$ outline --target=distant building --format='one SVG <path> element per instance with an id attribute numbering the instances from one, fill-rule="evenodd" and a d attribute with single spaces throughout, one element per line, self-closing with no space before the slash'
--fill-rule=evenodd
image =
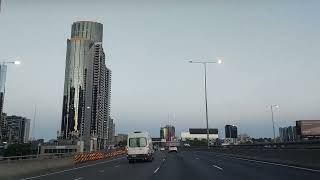
<path id="1" fill-rule="evenodd" d="M 8 129 L 7 130 L 8 138 L 8 142 L 11 143 L 27 143 L 29 139 L 30 125 L 30 119 L 25 118 L 25 117 L 18 116 L 12 115 L 14 116 L 7 116 L 6 119 Z"/>
<path id="2" fill-rule="evenodd" d="M 238 143 L 243 143 L 252 142 L 252 141 L 249 135 L 244 133 L 243 134 L 239 134 L 238 137 L 238 141 L 237 139 Z"/>
<path id="3" fill-rule="evenodd" d="M 115 142 L 115 124 L 113 119 L 111 118 L 110 117 L 108 124 L 108 129 L 107 127 L 108 135 L 108 139 L 107 137 L 108 141 L 107 144 L 109 145 L 113 145 Z"/>
<path id="4" fill-rule="evenodd" d="M 160 130 L 160 138 L 162 139 L 166 139 L 166 141 L 173 141 L 175 138 L 175 127 L 171 125 L 166 125 L 165 127 L 161 127 Z"/>
<path id="5" fill-rule="evenodd" d="M 237 128 L 235 125 L 226 125 L 225 128 L 225 138 L 236 138 L 238 137 Z"/>
<path id="6" fill-rule="evenodd" d="M 6 127 L 4 126 L 5 122 L 2 122 L 6 119 L 2 117 L 3 115 L 4 95 L 5 97 L 5 84 L 6 80 L 7 66 L 6 64 L 0 64 L 0 142 L 4 137 L 2 136 L 5 136 L 5 132 L 1 131 Z"/>
<path id="7" fill-rule="evenodd" d="M 1 141 L 3 142 L 8 141 L 8 136 L 7 131 L 8 133 L 8 128 L 6 118 L 7 114 L 5 113 L 1 113 L 0 126 L 0 143 Z"/>
<path id="8" fill-rule="evenodd" d="M 319 139 L 320 137 L 320 120 L 300 120 L 296 121 L 296 126 L 297 138 L 300 139 Z"/>
<path id="9" fill-rule="evenodd" d="M 207 129 L 203 128 L 191 128 L 190 127 L 189 132 L 181 132 L 181 140 L 184 141 L 189 140 L 193 140 L 197 139 L 198 140 L 206 140 L 207 138 Z M 209 138 L 210 140 L 214 140 L 218 139 L 218 129 L 209 129 Z"/>
<path id="10" fill-rule="evenodd" d="M 74 153 L 83 152 L 83 146 L 82 142 L 78 141 L 68 140 L 53 140 L 49 142 L 43 142 L 36 145 L 39 152 L 37 153 L 44 154 L 59 154 L 63 153 L 65 154 L 70 153 Z"/>
<path id="11" fill-rule="evenodd" d="M 296 127 L 294 126 L 291 126 L 287 127 L 280 127 L 279 130 L 280 142 L 293 142 L 297 140 Z"/>
<path id="12" fill-rule="evenodd" d="M 128 134 L 119 134 L 115 136 L 115 143 L 118 144 L 122 142 L 127 141 L 128 137 Z"/>

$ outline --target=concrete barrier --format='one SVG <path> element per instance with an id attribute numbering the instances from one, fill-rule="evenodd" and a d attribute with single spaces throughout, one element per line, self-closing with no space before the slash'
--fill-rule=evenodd
<path id="1" fill-rule="evenodd" d="M 126 153 L 126 148 L 117 149 L 109 152 L 103 152 L 81 153 L 65 157 L 55 157 L 50 159 L 46 158 L 29 159 L 12 161 L 12 160 L 0 162 L 0 179 L 11 179 L 14 177 L 20 177 L 38 173 L 44 173 L 53 172 L 59 169 L 62 169 L 67 167 L 71 167 L 77 164 L 86 162 L 91 161 L 106 159 L 118 156 Z"/>
<path id="2" fill-rule="evenodd" d="M 54 170 L 60 168 L 71 166 L 74 164 L 74 158 L 72 157 L 67 157 L 69 158 L 51 159 L 35 159 L 16 161 L 11 161 L 4 163 L 0 163 L 0 179 L 9 179 L 12 177 L 16 177 L 25 175 L 30 174 L 34 172 L 40 172 Z"/>

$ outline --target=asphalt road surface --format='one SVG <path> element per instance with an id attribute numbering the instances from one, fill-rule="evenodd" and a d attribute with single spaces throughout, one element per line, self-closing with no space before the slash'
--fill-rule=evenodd
<path id="1" fill-rule="evenodd" d="M 208 179 L 227 180 L 320 180 L 320 170 L 316 170 L 285 165 L 232 157 L 211 152 L 201 151 L 180 151 L 177 153 L 171 153 L 156 151 L 154 162 L 137 162 L 133 164 L 129 164 L 125 156 L 118 157 L 118 158 L 84 164 L 71 168 L 47 174 L 41 174 L 24 178 L 25 180 L 29 179 L 42 180 L 103 180 L 107 179 L 124 180 L 142 180 L 146 179 L 159 180 L 204 180 Z"/>

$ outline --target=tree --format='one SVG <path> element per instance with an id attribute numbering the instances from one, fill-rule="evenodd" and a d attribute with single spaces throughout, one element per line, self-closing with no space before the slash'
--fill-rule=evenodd
<path id="1" fill-rule="evenodd" d="M 31 144 L 10 144 L 7 148 L 4 153 L 4 156 L 8 157 L 9 156 L 19 156 L 30 155 L 31 153 Z"/>

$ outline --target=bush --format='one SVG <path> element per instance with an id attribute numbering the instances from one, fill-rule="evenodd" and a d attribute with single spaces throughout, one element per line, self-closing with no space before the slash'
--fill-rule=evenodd
<path id="1" fill-rule="evenodd" d="M 31 153 L 31 144 L 10 144 L 12 145 L 8 145 L 8 146 L 4 153 L 4 156 L 8 157 L 11 156 L 19 156 L 30 155 Z"/>

